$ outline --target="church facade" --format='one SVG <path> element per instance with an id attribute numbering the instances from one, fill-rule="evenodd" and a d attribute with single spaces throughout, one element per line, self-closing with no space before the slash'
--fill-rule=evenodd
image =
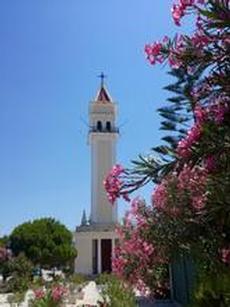
<path id="1" fill-rule="evenodd" d="M 117 106 L 113 101 L 102 79 L 101 85 L 94 100 L 89 104 L 89 143 L 91 150 L 91 214 L 88 222 L 84 214 L 82 220 L 81 225 L 77 227 L 74 234 L 75 244 L 78 254 L 75 263 L 75 272 L 89 275 L 112 271 L 112 264 L 111 260 L 113 251 L 117 238 L 115 231 L 115 226 L 117 222 L 117 204 L 111 205 L 108 200 L 103 184 L 103 182 L 106 176 L 116 162 L 116 145 L 119 134 L 116 124 Z"/>

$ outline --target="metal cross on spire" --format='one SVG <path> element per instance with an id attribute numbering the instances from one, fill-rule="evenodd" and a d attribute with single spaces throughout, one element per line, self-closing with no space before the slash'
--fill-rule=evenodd
<path id="1" fill-rule="evenodd" d="M 106 76 L 102 71 L 100 75 L 98 75 L 98 78 L 102 79 L 101 80 L 101 87 L 103 87 L 104 83 L 104 79 L 108 77 Z"/>

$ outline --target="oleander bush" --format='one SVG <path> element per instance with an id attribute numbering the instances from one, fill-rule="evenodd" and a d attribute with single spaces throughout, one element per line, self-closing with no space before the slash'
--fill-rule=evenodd
<path id="1" fill-rule="evenodd" d="M 230 279 L 230 112 L 230 0 L 175 0 L 172 9 L 172 17 L 177 26 L 181 25 L 183 16 L 190 15 L 190 20 L 194 19 L 194 30 L 188 34 L 179 33 L 172 39 L 166 36 L 161 40 L 145 45 L 146 56 L 151 65 L 159 63 L 169 63 L 170 74 L 176 81 L 164 88 L 174 95 L 168 98 L 167 104 L 158 109 L 161 120 L 160 129 L 169 134 L 163 136 L 161 145 L 153 148 L 148 156 L 140 156 L 131 168 L 124 168 L 120 165 L 115 165 L 105 180 L 105 187 L 112 204 L 119 196 L 130 202 L 132 192 L 147 184 L 153 184 L 150 206 L 144 204 L 141 199 L 131 200 L 131 208 L 127 214 L 122 225 L 117 229 L 121 244 L 116 247 L 113 268 L 116 275 L 145 292 L 149 291 L 154 294 L 158 286 L 166 283 L 164 270 L 158 270 L 163 266 L 173 262 L 175 254 L 192 256 L 197 269 L 197 294 L 202 293 L 200 300 L 218 297 L 215 303 L 205 304 L 209 306 L 225 306 L 223 302 L 228 302 L 229 293 L 223 292 L 220 297 L 219 283 L 211 282 L 211 276 L 218 276 L 219 280 Z"/>

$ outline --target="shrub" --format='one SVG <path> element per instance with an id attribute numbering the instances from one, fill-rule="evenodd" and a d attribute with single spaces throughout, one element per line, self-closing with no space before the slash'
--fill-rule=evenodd
<path id="1" fill-rule="evenodd" d="M 112 275 L 105 274 L 101 274 L 98 279 L 98 282 L 103 283 L 104 285 L 102 292 L 103 298 L 104 296 L 105 301 L 108 301 L 109 306 L 112 307 L 133 307 L 137 306 L 137 304 L 134 293 L 131 289 L 127 287 L 127 285 L 116 277 Z"/>
<path id="2" fill-rule="evenodd" d="M 211 274 L 203 276 L 198 284 L 197 288 L 195 289 L 192 307 L 205 307 L 209 306 L 222 307 L 226 307 L 230 306 L 230 283 L 229 272 L 226 270 L 227 271 L 220 274 Z"/>
<path id="3" fill-rule="evenodd" d="M 150 210 L 140 215 L 134 201 L 131 202 L 131 219 L 129 212 L 125 222 L 125 228 L 117 231 L 122 244 L 116 249 L 113 264 L 114 272 L 135 286 L 148 286 L 153 293 L 155 289 L 155 284 L 149 284 L 149 273 L 154 272 L 156 266 L 163 261 L 172 262 L 175 254 L 188 254 L 199 267 L 198 279 L 202 273 L 207 276 L 201 280 L 197 299 L 204 300 L 203 306 L 217 306 L 217 300 L 222 301 L 222 306 L 229 305 L 229 293 L 217 283 L 209 279 L 210 274 L 221 276 L 222 272 L 217 270 L 218 266 L 223 264 L 230 268 L 230 206 L 230 102 L 229 79 L 230 75 L 229 38 L 230 25 L 229 21 L 230 11 L 230 0 L 176 0 L 172 8 L 172 16 L 176 24 L 180 26 L 181 18 L 188 14 L 194 16 L 195 26 L 190 34 L 179 33 L 172 39 L 166 36 L 162 40 L 146 45 L 145 50 L 147 58 L 151 64 L 161 63 L 167 61 L 171 68 L 169 75 L 177 78 L 176 82 L 164 88 L 173 93 L 167 104 L 157 110 L 162 119 L 160 129 L 171 133 L 163 136 L 161 145 L 153 148 L 149 156 L 140 156 L 131 169 L 126 169 L 119 165 L 114 166 L 104 182 L 109 199 L 113 203 L 119 196 L 129 201 L 132 193 L 148 183 L 155 183 Z M 187 282 L 190 288 L 192 281 L 189 274 Z M 134 216 L 136 223 L 131 223 Z"/>
<path id="4" fill-rule="evenodd" d="M 24 254 L 20 254 L 20 255 L 14 258 L 12 258 L 8 261 L 6 265 L 7 271 L 7 275 L 10 276 L 10 277 L 5 286 L 5 292 L 17 292 L 22 293 L 26 291 L 29 287 L 32 280 L 32 272 L 33 266 L 31 262 L 26 258 Z"/>
<path id="5" fill-rule="evenodd" d="M 12 304 L 16 304 L 16 305 L 17 306 L 18 306 L 17 304 L 21 304 L 20 303 L 24 300 L 25 294 L 24 290 L 23 292 L 17 292 L 8 296 L 7 299 L 8 303 L 14 305 Z"/>
<path id="6" fill-rule="evenodd" d="M 75 284 L 75 285 L 79 285 L 84 283 L 88 281 L 88 279 L 85 275 L 76 273 L 72 275 L 71 275 L 68 280 L 70 281 L 68 282 Z"/>
<path id="7" fill-rule="evenodd" d="M 99 274 L 96 278 L 95 280 L 96 284 L 100 285 L 104 285 L 110 281 L 111 281 L 111 274 L 103 273 L 101 274 Z"/>

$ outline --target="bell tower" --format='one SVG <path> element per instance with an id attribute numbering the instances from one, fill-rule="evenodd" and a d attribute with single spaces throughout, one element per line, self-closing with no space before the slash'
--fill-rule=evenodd
<path id="1" fill-rule="evenodd" d="M 117 206 L 115 203 L 113 206 L 109 203 L 103 183 L 106 176 L 116 162 L 116 144 L 118 136 L 118 129 L 116 126 L 116 120 L 117 106 L 113 101 L 104 83 L 104 74 L 101 74 L 101 85 L 94 100 L 90 103 L 89 110 L 89 122 L 90 126 L 89 135 L 89 143 L 91 147 L 91 224 L 113 224 L 117 222 Z"/>
<path id="2" fill-rule="evenodd" d="M 103 183 L 107 175 L 116 162 L 116 145 L 119 133 L 118 129 L 116 125 L 117 107 L 110 95 L 104 83 L 105 74 L 100 74 L 101 83 L 95 98 L 89 105 L 89 143 L 91 151 L 91 210 L 90 221 L 87 221 L 85 211 L 83 213 L 81 225 L 77 226 L 74 237 L 75 241 L 75 245 L 78 252 L 78 255 L 75 261 L 75 272 L 88 275 L 97 274 L 105 272 L 110 273 L 112 270 L 112 256 L 118 237 L 115 230 L 117 222 L 117 207 L 116 202 L 113 206 L 109 203 Z"/>

